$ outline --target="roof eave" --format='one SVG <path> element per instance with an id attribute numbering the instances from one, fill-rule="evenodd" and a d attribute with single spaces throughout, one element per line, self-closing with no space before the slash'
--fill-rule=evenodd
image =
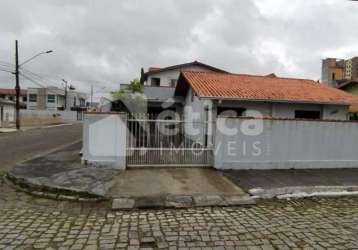
<path id="1" fill-rule="evenodd" d="M 153 71 L 148 71 L 143 74 L 143 76 L 147 78 L 150 75 L 159 73 L 164 72 L 170 70 L 174 70 L 178 68 L 194 65 L 204 67 L 209 69 L 215 72 L 222 73 L 230 73 L 226 71 L 215 67 L 210 65 L 206 64 L 196 61 L 193 62 L 180 64 L 167 67 L 158 69 L 159 70 Z"/>
<path id="2" fill-rule="evenodd" d="M 221 100 L 241 101 L 248 101 L 261 102 L 280 103 L 293 103 L 308 104 L 312 104 L 331 105 L 338 105 L 347 106 L 354 105 L 358 105 L 358 103 L 353 103 L 333 102 L 318 102 L 314 101 L 296 100 L 282 100 L 274 99 L 276 100 L 270 99 L 251 99 L 247 98 L 229 97 L 224 97 L 204 96 L 197 96 L 201 99 Z"/>

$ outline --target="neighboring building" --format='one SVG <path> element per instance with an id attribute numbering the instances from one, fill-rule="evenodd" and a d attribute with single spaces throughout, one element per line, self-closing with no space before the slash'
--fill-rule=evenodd
<path id="1" fill-rule="evenodd" d="M 327 58 L 322 61 L 322 82 L 331 86 L 335 87 L 352 94 L 358 96 L 358 57 L 354 57 L 348 60 L 342 59 L 338 60 L 335 58 Z M 350 111 L 352 119 L 358 119 L 358 111 L 356 106 L 350 108 Z"/>
<path id="2" fill-rule="evenodd" d="M 86 95 L 72 90 L 67 90 L 67 98 L 65 97 L 65 90 L 55 87 L 49 87 L 45 88 L 28 88 L 27 105 L 27 109 L 32 110 L 80 110 L 86 108 L 85 99 L 86 101 Z M 67 101 L 67 102 L 64 100 L 67 99 Z"/>
<path id="3" fill-rule="evenodd" d="M 16 94 L 15 89 L 5 88 L 0 88 L 0 98 L 11 101 L 16 101 Z M 25 89 L 20 91 L 20 106 L 22 109 L 26 109 L 27 97 L 27 89 L 26 91 Z"/>
<path id="4" fill-rule="evenodd" d="M 188 118 L 193 113 L 200 114 L 201 121 L 214 120 L 216 116 L 225 115 L 229 115 L 224 111 L 235 111 L 237 116 L 245 116 L 253 117 L 260 116 L 274 118 L 309 119 L 336 120 L 349 120 L 348 114 L 350 105 L 354 104 L 358 104 L 358 99 L 352 95 L 345 92 L 316 82 L 312 80 L 250 75 L 236 74 L 228 74 L 208 72 L 182 72 L 179 78 L 178 84 L 175 91 L 175 96 L 184 98 L 184 117 Z"/>
<path id="5" fill-rule="evenodd" d="M 6 127 L 10 126 L 10 124 L 15 122 L 15 103 L 16 102 L 1 98 L 0 99 L 0 127 Z"/>
<path id="6" fill-rule="evenodd" d="M 322 74 L 321 78 L 322 82 L 334 87 L 338 87 L 347 81 L 358 80 L 358 57 L 354 57 L 350 59 L 345 59 L 327 58 L 322 61 Z"/>
<path id="7" fill-rule="evenodd" d="M 144 95 L 146 96 L 148 105 L 148 113 L 154 114 L 159 113 L 167 106 L 170 106 L 170 109 L 180 111 L 181 106 L 182 107 L 180 98 L 175 98 L 174 95 L 175 88 L 181 71 L 193 71 L 227 73 L 226 71 L 222 70 L 200 62 L 196 61 L 162 68 L 154 67 L 149 68 L 148 72 L 146 72 L 142 69 L 141 76 L 141 82 L 144 86 Z"/>

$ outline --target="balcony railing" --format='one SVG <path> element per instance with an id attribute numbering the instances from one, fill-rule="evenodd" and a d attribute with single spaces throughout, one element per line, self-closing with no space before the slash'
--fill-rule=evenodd
<path id="1" fill-rule="evenodd" d="M 157 101 L 162 102 L 160 101 L 165 101 L 171 98 L 174 98 L 175 88 L 171 87 L 163 86 L 152 86 L 146 85 L 145 84 L 143 93 L 147 98 L 148 100 Z M 128 84 L 121 84 L 120 89 L 125 89 L 127 86 L 128 88 Z"/>

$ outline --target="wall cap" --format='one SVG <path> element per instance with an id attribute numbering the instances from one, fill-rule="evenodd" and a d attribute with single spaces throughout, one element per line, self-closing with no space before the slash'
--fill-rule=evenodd
<path id="1" fill-rule="evenodd" d="M 128 113 L 124 112 L 84 112 L 84 114 L 89 115 L 93 115 L 91 114 L 96 115 L 128 115 Z"/>
<path id="2" fill-rule="evenodd" d="M 306 119 L 288 118 L 281 118 L 263 117 L 232 117 L 218 116 L 217 119 L 223 118 L 227 119 L 231 119 L 250 120 L 264 120 L 283 121 L 300 121 L 319 122 L 331 122 L 350 123 L 358 123 L 358 120 L 338 120 L 320 119 Z"/>

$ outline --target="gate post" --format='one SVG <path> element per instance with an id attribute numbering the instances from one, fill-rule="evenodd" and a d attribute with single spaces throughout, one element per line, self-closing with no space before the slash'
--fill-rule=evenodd
<path id="1" fill-rule="evenodd" d="M 107 166 L 124 171 L 126 167 L 126 152 L 127 130 L 127 113 L 105 113 L 91 112 L 86 114 L 85 112 L 83 126 L 83 160 L 87 163 L 99 166 Z"/>

